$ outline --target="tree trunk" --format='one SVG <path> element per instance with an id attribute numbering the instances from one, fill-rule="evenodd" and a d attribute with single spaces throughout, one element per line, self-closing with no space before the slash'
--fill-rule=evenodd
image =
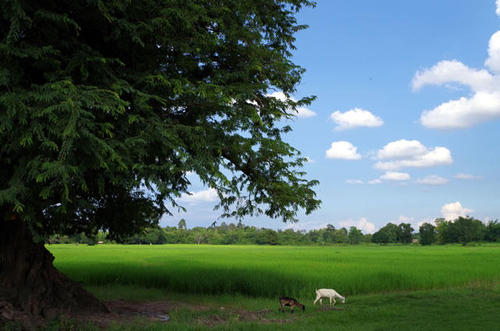
<path id="1" fill-rule="evenodd" d="M 35 319 L 52 318 L 60 314 L 67 313 L 109 312 L 105 305 L 88 292 L 80 285 L 58 271 L 52 264 L 54 257 L 45 247 L 43 243 L 34 243 L 32 234 L 23 221 L 16 218 L 9 219 L 0 218 L 0 319 L 9 320 L 20 314 Z"/>

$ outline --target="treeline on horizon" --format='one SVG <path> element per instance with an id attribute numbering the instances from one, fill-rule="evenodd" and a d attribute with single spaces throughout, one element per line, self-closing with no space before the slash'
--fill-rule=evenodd
<path id="1" fill-rule="evenodd" d="M 306 231 L 289 229 L 277 230 L 247 226 L 240 222 L 236 224 L 223 222 L 218 226 L 214 224 L 210 227 L 195 227 L 188 230 L 185 219 L 180 220 L 177 227 L 154 227 L 146 228 L 143 232 L 123 238 L 117 241 L 108 240 L 106 231 L 99 231 L 95 236 L 89 236 L 82 233 L 70 236 L 56 235 L 50 236 L 48 244 L 69 243 L 93 244 L 102 243 L 141 244 L 206 244 L 223 245 L 240 244 L 269 245 L 317 245 L 375 243 L 382 244 L 398 243 L 405 244 L 420 244 L 424 245 L 454 243 L 466 243 L 479 241 L 494 242 L 500 242 L 500 224 L 497 220 L 485 223 L 471 217 L 460 217 L 452 222 L 441 218 L 435 220 L 435 225 L 428 223 L 421 224 L 417 233 L 408 222 L 397 225 L 390 222 L 373 234 L 363 234 L 361 230 L 353 226 L 348 229 L 343 227 L 338 229 L 329 224 L 324 228 Z"/>

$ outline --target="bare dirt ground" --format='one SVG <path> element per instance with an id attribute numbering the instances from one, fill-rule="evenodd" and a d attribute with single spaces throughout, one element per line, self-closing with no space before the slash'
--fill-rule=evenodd
<path id="1" fill-rule="evenodd" d="M 128 324 L 132 323 L 141 324 L 147 324 L 153 322 L 168 323 L 171 319 L 171 314 L 179 310 L 184 310 L 188 312 L 192 312 L 193 317 L 192 323 L 196 325 L 212 327 L 231 321 L 246 321 L 264 323 L 287 323 L 292 322 L 296 318 L 290 318 L 287 311 L 287 318 L 271 318 L 266 315 L 274 310 L 270 309 L 266 309 L 254 311 L 231 307 L 217 307 L 204 305 L 200 305 L 173 301 L 160 301 L 134 302 L 122 300 L 104 301 L 104 303 L 109 308 L 110 313 L 77 314 L 66 314 L 60 317 L 61 321 L 70 321 L 85 324 L 90 323 L 103 329 L 105 329 L 112 324 Z M 44 325 L 47 321 L 40 319 L 33 319 L 21 312 L 17 311 L 13 307 L 0 302 L 0 327 L 2 322 L 12 322 L 17 323 L 27 330 L 35 329 Z"/>
<path id="2" fill-rule="evenodd" d="M 263 323 L 286 323 L 292 321 L 292 319 L 272 319 L 265 316 L 273 310 L 269 309 L 254 311 L 239 309 L 228 307 L 218 307 L 190 304 L 181 302 L 165 301 L 133 302 L 122 300 L 117 300 L 113 301 L 106 301 L 105 304 L 111 312 L 110 314 L 99 314 L 72 316 L 71 317 L 83 322 L 89 322 L 100 326 L 104 328 L 112 323 L 122 323 L 139 322 L 137 323 L 159 322 L 168 323 L 171 318 L 170 313 L 180 309 L 184 309 L 193 313 L 193 323 L 206 326 L 214 326 L 225 323 L 229 321 L 253 321 Z"/>

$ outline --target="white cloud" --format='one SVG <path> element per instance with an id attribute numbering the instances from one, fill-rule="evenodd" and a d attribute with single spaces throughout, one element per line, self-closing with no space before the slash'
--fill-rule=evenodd
<path id="1" fill-rule="evenodd" d="M 489 58 L 486 59 L 485 64 L 492 72 L 496 74 L 500 74 L 500 31 L 497 31 L 497 32 L 493 34 L 489 41 L 489 48 L 488 50 Z"/>
<path id="2" fill-rule="evenodd" d="M 423 112 L 420 119 L 422 124 L 428 128 L 443 129 L 448 129 L 467 128 L 479 123 L 498 118 L 500 118 L 500 91 L 495 93 L 482 91 L 476 93 L 470 98 L 461 97 L 460 99 L 446 102 L 440 105 L 432 110 Z"/>
<path id="3" fill-rule="evenodd" d="M 376 228 L 374 224 L 370 222 L 364 217 L 363 217 L 358 220 L 360 221 L 351 220 L 347 220 L 339 222 L 340 227 L 344 227 L 348 229 L 350 228 L 348 227 L 354 226 L 359 229 L 363 231 L 365 233 L 374 233 Z"/>
<path id="4" fill-rule="evenodd" d="M 302 118 L 306 118 L 316 116 L 315 112 L 305 107 L 298 107 L 296 111 L 296 113 L 297 117 Z M 267 95 L 267 96 L 276 98 L 277 99 L 284 102 L 288 100 L 288 99 L 284 93 L 280 91 L 277 91 L 272 93 Z M 295 101 L 297 100 L 290 96 L 290 100 L 297 102 Z"/>
<path id="5" fill-rule="evenodd" d="M 377 152 L 377 157 L 380 161 L 375 164 L 375 168 L 382 170 L 396 170 L 401 168 L 416 167 L 430 167 L 440 165 L 450 164 L 454 161 L 451 156 L 451 152 L 445 147 L 440 147 L 428 148 L 423 145 L 417 140 L 407 140 L 403 139 L 389 143 Z"/>
<path id="6" fill-rule="evenodd" d="M 307 108 L 303 107 L 298 107 L 297 110 L 297 117 L 302 118 L 306 118 L 316 116 L 316 113 L 313 111 Z"/>
<path id="7" fill-rule="evenodd" d="M 357 153 L 357 147 L 353 146 L 350 142 L 344 141 L 331 142 L 331 147 L 326 152 L 326 158 L 335 159 L 356 160 L 361 159 L 361 155 Z"/>
<path id="8" fill-rule="evenodd" d="M 418 179 L 415 181 L 417 184 L 430 185 L 443 185 L 449 182 L 449 180 L 445 178 L 435 175 L 429 175 L 429 176 L 422 178 Z"/>
<path id="9" fill-rule="evenodd" d="M 481 176 L 477 176 L 470 174 L 463 173 L 459 173 L 455 175 L 455 178 L 457 179 L 470 180 L 479 179 L 483 178 Z"/>
<path id="10" fill-rule="evenodd" d="M 393 159 L 405 159 L 418 155 L 424 154 L 427 152 L 427 148 L 418 141 L 416 140 L 407 140 L 404 139 L 392 142 L 391 142 L 386 145 L 382 149 L 377 152 L 377 158 L 380 160 Z"/>
<path id="11" fill-rule="evenodd" d="M 500 15 L 500 0 L 496 0 L 496 13 L 499 17 Z"/>
<path id="12" fill-rule="evenodd" d="M 433 218 L 427 217 L 429 218 L 425 218 L 416 224 L 416 231 L 419 231 L 420 225 L 421 227 L 424 223 L 428 223 L 432 225 L 436 226 L 435 219 Z"/>
<path id="13" fill-rule="evenodd" d="M 217 201 L 218 197 L 217 191 L 213 188 L 209 188 L 209 189 L 196 192 L 191 192 L 191 194 L 182 194 L 180 199 L 184 201 L 196 203 L 197 202 L 212 202 Z"/>
<path id="14" fill-rule="evenodd" d="M 399 181 L 405 181 L 410 179 L 410 175 L 408 173 L 398 172 L 388 171 L 383 175 L 379 178 L 384 180 Z"/>
<path id="15" fill-rule="evenodd" d="M 458 202 L 449 203 L 442 206 L 441 211 L 443 217 L 447 220 L 454 220 L 458 218 L 460 216 L 467 216 L 468 214 L 469 213 L 474 211 L 471 209 L 466 208 L 462 207 L 461 203 L 457 201 Z"/>
<path id="16" fill-rule="evenodd" d="M 409 173 L 388 171 L 384 174 L 378 178 L 364 182 L 363 180 L 357 179 L 347 179 L 345 182 L 348 184 L 356 185 L 367 184 L 372 185 L 379 184 L 383 183 L 383 180 L 390 181 L 396 181 L 401 182 L 406 181 L 410 179 L 410 175 L 408 174 Z"/>
<path id="17" fill-rule="evenodd" d="M 415 221 L 413 217 L 406 216 L 404 215 L 400 215 L 398 221 L 401 223 L 411 223 Z"/>
<path id="18" fill-rule="evenodd" d="M 432 224 L 433 220 L 430 218 L 425 219 L 418 221 L 420 220 L 417 220 L 413 217 L 402 215 L 401 215 L 398 220 L 399 220 L 398 224 L 401 223 L 409 223 L 414 230 L 414 231 L 418 232 L 421 225 L 426 222 Z"/>
<path id="19" fill-rule="evenodd" d="M 471 69 L 462 63 L 456 60 L 452 60 L 450 61 L 443 61 L 439 62 L 431 68 L 423 71 L 424 72 L 418 71 L 413 79 L 412 86 L 415 91 L 426 85 L 442 85 L 448 83 L 453 82 L 468 86 L 474 90 L 482 90 L 490 88 L 494 80 L 493 76 L 486 70 L 479 70 Z"/>
<path id="20" fill-rule="evenodd" d="M 335 129 L 340 130 L 349 129 L 359 127 L 378 127 L 383 125 L 383 121 L 380 117 L 375 116 L 369 111 L 358 108 L 354 108 L 345 112 L 336 111 L 329 116 L 337 125 Z"/>
<path id="21" fill-rule="evenodd" d="M 302 231 L 302 230 L 306 231 L 315 230 L 319 229 L 326 228 L 328 224 L 323 221 L 319 222 L 320 221 L 299 221 L 301 222 L 293 223 L 288 223 L 286 224 L 285 229 L 292 229 L 295 231 Z"/>
<path id="22" fill-rule="evenodd" d="M 445 129 L 467 128 L 479 123 L 500 118 L 500 30 L 490 37 L 488 53 L 489 55 L 484 64 L 490 71 L 483 69 L 472 69 L 457 60 L 441 61 L 429 69 L 417 72 L 413 79 L 412 86 L 415 91 L 426 85 L 447 85 L 451 83 L 457 83 L 469 87 L 474 94 L 469 97 L 463 97 L 445 102 L 433 109 L 423 111 L 420 120 L 421 124 L 428 128 Z M 497 1 L 497 14 L 499 10 L 499 0 Z"/>

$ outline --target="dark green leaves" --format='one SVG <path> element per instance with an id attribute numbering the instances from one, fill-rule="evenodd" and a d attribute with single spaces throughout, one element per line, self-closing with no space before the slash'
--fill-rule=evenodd
<path id="1" fill-rule="evenodd" d="M 299 152 L 282 140 L 281 134 L 290 130 L 281 120 L 292 117 L 295 107 L 312 102 L 311 98 L 283 102 L 267 95 L 276 89 L 292 95 L 304 70 L 290 61 L 295 31 L 305 28 L 297 24 L 294 13 L 302 7 L 312 5 L 310 1 L 243 0 L 47 1 L 12 1 L 0 3 L 0 205 L 21 215 L 23 219 L 35 223 L 40 233 L 72 231 L 95 231 L 100 228 L 121 233 L 129 233 L 148 224 L 152 224 L 171 207 L 180 208 L 175 199 L 189 190 L 186 172 L 193 171 L 209 186 L 217 190 L 221 199 L 220 206 L 225 216 L 241 216 L 262 213 L 288 221 L 294 221 L 300 207 L 308 213 L 320 206 L 312 188 L 318 181 L 305 179 L 301 167 L 304 161 Z"/>

